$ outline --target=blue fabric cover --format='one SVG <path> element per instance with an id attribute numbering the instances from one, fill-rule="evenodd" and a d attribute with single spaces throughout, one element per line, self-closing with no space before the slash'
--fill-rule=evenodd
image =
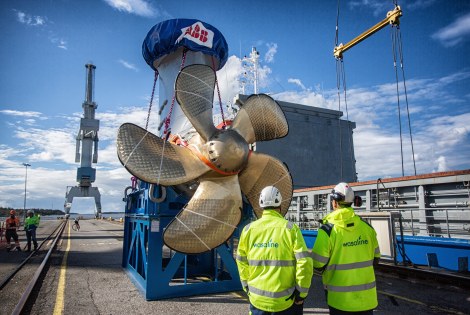
<path id="1" fill-rule="evenodd" d="M 183 46 L 193 51 L 199 51 L 217 58 L 219 62 L 218 70 L 222 68 L 226 62 L 228 57 L 228 45 L 223 35 L 214 27 L 204 22 L 194 19 L 170 19 L 157 24 L 151 28 L 144 40 L 142 46 L 142 53 L 145 60 L 150 67 L 155 71 L 154 61 L 177 50 L 178 48 Z"/>

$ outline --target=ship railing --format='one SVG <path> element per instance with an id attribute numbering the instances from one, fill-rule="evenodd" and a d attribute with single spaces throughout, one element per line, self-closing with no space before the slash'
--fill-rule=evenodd
<path id="1" fill-rule="evenodd" d="M 470 239 L 470 207 L 454 207 L 452 208 L 426 208 L 422 209 L 416 208 L 408 208 L 390 209 L 386 211 L 399 212 L 401 216 L 403 235 L 424 236 L 430 236 L 448 238 L 459 238 Z M 299 221 L 292 215 L 288 220 L 295 223 L 303 230 L 316 230 L 320 227 L 320 223 L 316 220 L 308 219 L 309 220 L 302 219 Z M 400 226 L 399 222 L 395 222 L 395 232 L 400 234 Z M 360 210 L 355 211 L 360 213 Z"/>
<path id="2" fill-rule="evenodd" d="M 416 209 L 398 209 L 393 211 L 399 212 L 401 215 L 404 234 L 441 237 L 454 238 L 461 238 L 470 239 L 470 208 L 466 207 L 462 207 L 460 208 L 446 208 L 438 209 L 434 208 Z M 397 223 L 394 228 L 399 229 Z"/>

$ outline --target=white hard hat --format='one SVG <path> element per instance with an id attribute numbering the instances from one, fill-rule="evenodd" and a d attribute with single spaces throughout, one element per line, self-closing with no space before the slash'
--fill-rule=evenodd
<path id="1" fill-rule="evenodd" d="M 34 211 L 33 210 L 29 210 L 28 209 L 27 214 L 34 214 Z"/>
<path id="2" fill-rule="evenodd" d="M 272 186 L 266 186 L 261 192 L 259 200 L 259 204 L 261 208 L 274 207 L 279 207 L 281 204 L 282 200 L 282 196 L 280 192 L 276 187 Z"/>
<path id="3" fill-rule="evenodd" d="M 330 195 L 331 199 L 341 203 L 353 203 L 354 201 L 354 192 L 351 187 L 347 183 L 341 182 L 335 186 Z"/>

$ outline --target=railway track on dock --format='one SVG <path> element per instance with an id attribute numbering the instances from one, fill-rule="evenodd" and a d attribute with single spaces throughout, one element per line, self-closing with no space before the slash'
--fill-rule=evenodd
<path id="1" fill-rule="evenodd" d="M 468 302 L 468 296 L 463 292 L 467 292 L 470 287 L 470 276 L 467 274 L 458 274 L 458 273 L 436 268 L 431 269 L 425 266 L 418 266 L 414 265 L 408 266 L 395 265 L 390 263 L 381 263 L 375 268 L 377 278 L 380 279 L 380 283 L 377 287 L 377 293 L 387 298 L 393 305 L 406 304 L 426 309 L 426 313 L 433 314 L 446 314 L 459 315 L 470 314 L 470 305 Z M 400 283 L 400 287 L 396 287 L 396 283 Z M 432 288 L 435 290 L 428 290 Z"/>
<path id="2" fill-rule="evenodd" d="M 48 261 L 58 242 L 68 221 L 62 221 L 57 224 L 50 233 L 40 243 L 37 250 L 32 252 L 26 257 L 21 260 L 12 270 L 0 275 L 0 294 L 2 297 L 2 303 L 0 303 L 0 314 L 21 314 L 30 298 L 32 297 L 34 290 L 45 271 Z"/>
<path id="3" fill-rule="evenodd" d="M 422 281 L 433 282 L 437 282 L 441 284 L 447 284 L 467 289 L 470 289 L 470 273 L 463 274 L 459 274 L 455 272 L 450 272 L 441 268 L 429 268 L 425 266 L 413 266 L 415 265 L 406 266 L 383 263 L 380 263 L 376 268 L 377 272 L 390 275 L 392 273 L 401 278 L 413 278 Z"/>

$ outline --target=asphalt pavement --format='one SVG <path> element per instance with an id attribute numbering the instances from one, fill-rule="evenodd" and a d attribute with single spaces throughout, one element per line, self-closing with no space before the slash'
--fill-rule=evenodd
<path id="1" fill-rule="evenodd" d="M 146 301 L 143 295 L 132 282 L 121 265 L 122 254 L 123 224 L 101 220 L 80 220 L 81 231 L 74 231 L 67 226 L 57 250 L 52 256 L 49 267 L 40 284 L 35 290 L 32 303 L 28 306 L 27 313 L 36 314 L 174 314 L 180 315 L 189 314 L 248 314 L 249 306 L 244 292 L 235 292 L 152 301 Z M 379 295 L 379 306 L 374 314 L 470 314 L 470 292 L 451 286 L 399 278 L 392 275 L 378 275 L 377 284 Z M 328 314 L 320 276 L 314 276 L 309 294 L 304 306 L 304 314 Z"/>

